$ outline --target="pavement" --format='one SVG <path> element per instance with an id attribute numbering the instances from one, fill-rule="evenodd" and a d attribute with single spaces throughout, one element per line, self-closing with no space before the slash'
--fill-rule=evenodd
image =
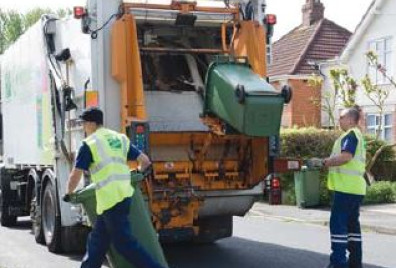
<path id="1" fill-rule="evenodd" d="M 268 203 L 260 202 L 256 202 L 248 215 L 255 216 L 261 216 L 284 221 L 291 221 L 328 226 L 330 215 L 330 208 L 300 208 L 296 206 L 276 205 L 269 205 Z M 392 204 L 370 205 L 361 206 L 361 210 L 360 219 L 363 232 L 364 231 L 369 231 L 396 236 L 396 203 Z"/>

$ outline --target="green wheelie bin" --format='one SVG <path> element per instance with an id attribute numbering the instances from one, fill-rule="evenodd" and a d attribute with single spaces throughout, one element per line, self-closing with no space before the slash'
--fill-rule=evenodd
<path id="1" fill-rule="evenodd" d="M 152 224 L 149 214 L 147 206 L 144 201 L 142 193 L 137 183 L 143 179 L 142 173 L 132 172 L 131 175 L 131 182 L 135 189 L 135 192 L 132 198 L 132 200 L 129 217 L 132 233 L 138 241 L 153 257 L 156 260 L 164 267 L 169 267 L 158 239 L 158 236 Z M 97 216 L 96 211 L 96 206 L 95 185 L 91 184 L 73 194 L 70 198 L 72 203 L 81 203 L 88 216 L 88 218 L 92 226 L 93 226 Z M 112 247 L 107 254 L 107 258 L 112 268 L 140 268 L 131 264 Z"/>
<path id="2" fill-rule="evenodd" d="M 294 173 L 295 188 L 296 200 L 298 207 L 302 208 L 318 206 L 320 203 L 320 171 L 316 169 L 302 169 L 302 170 Z"/>

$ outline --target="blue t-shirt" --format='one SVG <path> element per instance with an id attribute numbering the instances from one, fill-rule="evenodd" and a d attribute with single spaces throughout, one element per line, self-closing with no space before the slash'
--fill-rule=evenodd
<path id="1" fill-rule="evenodd" d="M 88 145 L 84 142 L 80 148 L 77 156 L 76 161 L 75 167 L 82 170 L 88 171 L 90 165 L 93 161 L 93 159 L 92 154 Z M 141 153 L 141 151 L 136 148 L 132 143 L 130 143 L 130 147 L 128 152 L 127 159 L 131 161 L 136 160 Z"/>
<path id="2" fill-rule="evenodd" d="M 342 139 L 341 144 L 341 152 L 348 152 L 355 156 L 358 140 L 354 132 L 352 131 L 351 131 Z"/>

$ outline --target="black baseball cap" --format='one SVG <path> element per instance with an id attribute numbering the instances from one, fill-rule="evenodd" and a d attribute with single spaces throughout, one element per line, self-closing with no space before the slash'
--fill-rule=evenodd
<path id="1" fill-rule="evenodd" d="M 103 112 L 97 107 L 90 107 L 86 109 L 85 109 L 79 117 L 80 120 L 78 121 L 87 122 L 95 122 L 96 124 L 103 125 Z"/>

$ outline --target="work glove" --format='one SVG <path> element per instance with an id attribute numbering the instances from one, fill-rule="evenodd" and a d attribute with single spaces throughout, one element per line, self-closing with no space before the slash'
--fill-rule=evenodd
<path id="1" fill-rule="evenodd" d="M 142 173 L 144 177 L 146 177 L 151 174 L 152 174 L 153 170 L 153 167 L 151 163 L 149 166 L 147 166 L 144 170 L 140 170 L 138 171 Z"/>
<path id="2" fill-rule="evenodd" d="M 70 194 L 65 194 L 64 196 L 63 194 L 62 200 L 65 202 L 70 202 L 71 201 L 71 197 Z"/>
<path id="3" fill-rule="evenodd" d="M 309 169 L 316 168 L 323 168 L 324 166 L 324 160 L 320 158 L 312 158 L 306 161 L 306 165 Z"/>

